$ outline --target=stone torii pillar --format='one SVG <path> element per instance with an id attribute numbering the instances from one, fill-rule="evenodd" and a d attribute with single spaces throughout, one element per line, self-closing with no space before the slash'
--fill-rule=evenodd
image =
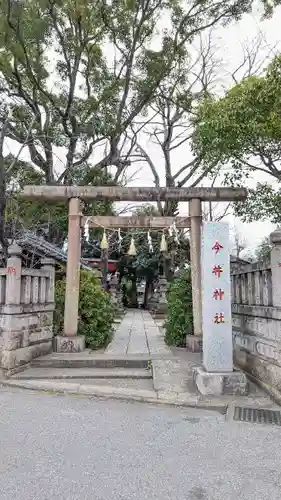
<path id="1" fill-rule="evenodd" d="M 191 271 L 192 291 L 193 313 L 193 329 L 194 327 L 193 335 L 187 335 L 186 340 L 186 347 L 189 351 L 196 352 L 202 352 L 202 297 L 201 274 L 201 234 L 202 214 L 201 199 L 191 199 L 189 203 L 190 229 L 190 251 Z"/>
<path id="2" fill-rule="evenodd" d="M 79 352 L 85 349 L 85 336 L 77 335 L 78 331 L 78 311 L 79 299 L 80 277 L 81 238 L 81 206 L 79 198 L 70 198 L 69 203 L 68 228 L 68 242 L 67 261 L 66 284 L 65 298 L 64 325 L 63 334 L 56 337 L 55 348 L 56 352 Z"/>

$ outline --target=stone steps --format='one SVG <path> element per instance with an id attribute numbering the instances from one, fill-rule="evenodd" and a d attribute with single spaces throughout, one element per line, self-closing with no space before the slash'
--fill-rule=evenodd
<path id="1" fill-rule="evenodd" d="M 152 391 L 154 395 L 154 375 L 153 364 L 155 360 L 163 359 L 172 361 L 174 357 L 169 347 L 165 345 L 163 335 L 149 313 L 145 311 L 133 311 L 126 314 L 115 330 L 113 340 L 105 350 L 93 351 L 89 349 L 79 352 L 52 353 L 35 359 L 31 362 L 30 367 L 23 372 L 16 374 L 12 377 L 14 384 L 38 384 L 42 387 L 59 385 L 63 387 L 77 386 L 86 388 L 86 392 L 92 390 L 93 394 L 99 386 L 106 387 L 111 394 L 113 390 L 142 391 Z M 157 369 L 157 377 L 159 374 L 159 369 Z"/>
<path id="2" fill-rule="evenodd" d="M 101 369 L 111 369 L 115 368 L 132 369 L 145 369 L 148 367 L 150 358 L 147 356 L 133 356 L 135 357 L 121 356 L 82 356 L 68 355 L 58 356 L 54 355 L 45 356 L 32 361 L 31 366 L 34 367 L 59 369 L 57 368 L 88 369 L 92 368 Z"/>
<path id="3" fill-rule="evenodd" d="M 85 380 L 98 379 L 152 379 L 152 374 L 151 369 L 102 368 L 68 368 L 32 367 L 22 372 L 16 374 L 11 378 L 15 379 L 28 380 L 35 379 L 39 380 L 46 379 L 81 379 Z"/>
<path id="4" fill-rule="evenodd" d="M 66 354 L 55 353 L 32 360 L 31 367 L 48 368 L 85 368 L 110 369 L 114 368 L 135 369 L 147 369 L 153 359 L 170 359 L 174 356 L 169 355 L 165 356 L 166 355 L 136 354 L 127 355 L 101 354 L 97 355 L 88 353 L 80 353 Z"/>

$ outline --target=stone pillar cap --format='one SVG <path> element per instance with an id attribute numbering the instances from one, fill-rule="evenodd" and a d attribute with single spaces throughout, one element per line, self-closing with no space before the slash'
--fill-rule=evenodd
<path id="1" fill-rule="evenodd" d="M 22 248 L 16 243 L 12 243 L 8 248 L 8 255 L 11 256 L 20 256 L 22 253 Z"/>
<path id="2" fill-rule="evenodd" d="M 273 231 L 270 235 L 270 243 L 274 244 L 279 243 L 281 244 L 281 228 L 277 228 L 277 229 Z"/>

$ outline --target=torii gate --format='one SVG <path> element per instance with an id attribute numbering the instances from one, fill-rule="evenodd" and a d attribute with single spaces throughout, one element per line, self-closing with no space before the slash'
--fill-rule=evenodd
<path id="1" fill-rule="evenodd" d="M 77 335 L 78 327 L 78 314 L 81 248 L 81 228 L 87 223 L 91 227 L 126 227 L 160 229 L 170 227 L 175 221 L 177 228 L 190 228 L 190 249 L 193 309 L 194 335 L 187 339 L 187 347 L 193 351 L 201 350 L 202 340 L 202 312 L 201 289 L 201 243 L 202 201 L 213 202 L 220 202 L 243 201 L 247 198 L 247 190 L 243 188 L 230 188 L 226 187 L 210 188 L 163 188 L 104 186 L 100 187 L 88 186 L 43 186 L 33 185 L 24 187 L 21 196 L 30 200 L 37 199 L 55 201 L 69 200 L 68 248 L 64 324 L 64 328 L 62 336 L 57 337 L 57 350 L 59 351 L 62 343 L 66 351 L 66 344 L 70 342 L 72 351 L 80 351 L 84 349 L 84 338 Z M 166 201 L 189 202 L 189 217 L 133 217 L 83 216 L 81 212 L 80 200 L 101 200 L 143 202 Z"/>

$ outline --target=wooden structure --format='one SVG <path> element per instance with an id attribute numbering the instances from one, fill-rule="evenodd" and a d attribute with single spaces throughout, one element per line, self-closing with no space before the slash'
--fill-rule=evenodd
<path id="1" fill-rule="evenodd" d="M 86 263 L 87 262 L 88 267 L 93 269 L 97 269 L 101 271 L 103 269 L 102 260 L 103 259 L 97 258 L 85 258 L 83 259 Z M 108 259 L 107 264 L 108 272 L 113 273 L 115 273 L 117 270 L 117 265 L 118 261 L 113 259 Z"/>
<path id="2" fill-rule="evenodd" d="M 200 255 L 201 251 L 201 226 L 202 216 L 201 201 L 220 201 L 224 202 L 245 200 L 248 192 L 243 188 L 159 188 L 106 186 L 102 187 L 84 186 L 25 186 L 21 196 L 27 199 L 43 199 L 53 201 L 69 200 L 68 258 L 67 263 L 67 276 L 65 304 L 64 330 L 62 340 L 65 349 L 66 338 L 70 338 L 71 349 L 75 350 L 75 344 L 78 350 L 83 349 L 82 340 L 77 337 L 81 244 L 81 227 L 87 223 L 91 227 L 127 227 L 157 229 L 169 227 L 175 221 L 177 228 L 190 228 L 190 248 L 192 283 L 194 326 L 193 349 L 197 350 L 194 341 L 202 338 L 201 273 Z M 140 201 L 144 202 L 165 201 L 189 202 L 189 217 L 106 217 L 89 217 L 81 215 L 80 200 Z M 60 339 L 58 339 L 57 350 L 60 350 Z"/>

